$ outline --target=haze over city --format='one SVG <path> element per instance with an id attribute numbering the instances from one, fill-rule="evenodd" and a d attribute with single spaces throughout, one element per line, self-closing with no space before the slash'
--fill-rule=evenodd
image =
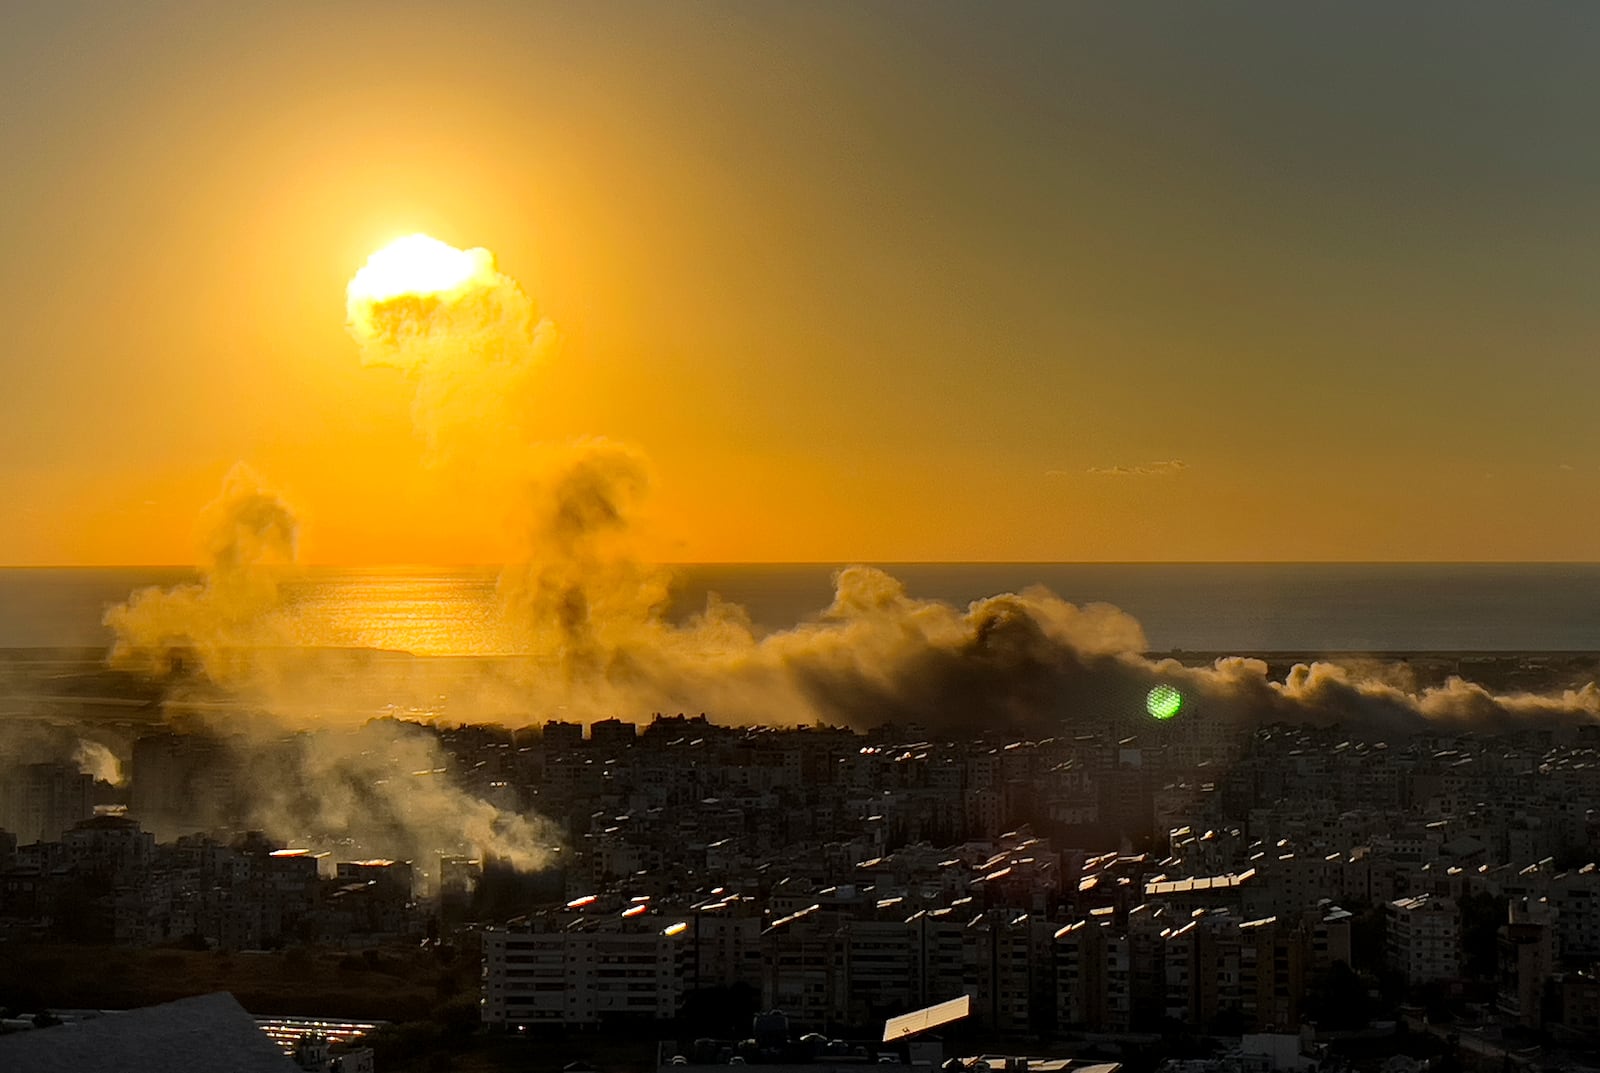
<path id="1" fill-rule="evenodd" d="M 1557 4 L 498 4 L 453 5 L 11 4 L 0 19 L 0 653 L 0 1069 L 310 1071 L 480 1070 L 843 1073 L 883 1063 L 914 1073 L 1348 1073 L 1591 1068 L 1600 1053 L 1600 438 L 1594 431 L 1600 10 Z"/>

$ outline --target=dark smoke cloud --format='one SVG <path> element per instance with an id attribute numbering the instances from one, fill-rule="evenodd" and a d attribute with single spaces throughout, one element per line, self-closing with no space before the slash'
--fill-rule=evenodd
<path id="1" fill-rule="evenodd" d="M 1595 718 L 1600 712 L 1600 691 L 1593 685 L 1552 695 L 1500 695 L 1455 677 L 1436 687 L 1415 688 L 1329 662 L 1296 665 L 1282 681 L 1274 681 L 1262 660 L 1232 657 L 1199 668 L 1143 656 L 1144 640 L 1136 622 L 1113 607 L 1073 605 L 1042 589 L 987 598 L 962 609 L 908 597 L 892 578 L 866 567 L 839 574 L 839 598 L 819 620 L 752 641 L 746 653 L 697 661 L 694 665 L 725 677 L 716 682 L 697 681 L 683 689 L 683 696 L 738 700 L 747 691 L 747 704 L 787 697 L 799 716 L 863 728 L 889 720 L 957 733 L 991 730 L 1040 735 L 1105 731 L 1112 720 L 1143 717 L 1146 696 L 1158 683 L 1177 687 L 1186 699 L 1187 716 L 1248 726 L 1269 722 L 1340 724 L 1393 735 L 1440 725 L 1502 728 Z"/>

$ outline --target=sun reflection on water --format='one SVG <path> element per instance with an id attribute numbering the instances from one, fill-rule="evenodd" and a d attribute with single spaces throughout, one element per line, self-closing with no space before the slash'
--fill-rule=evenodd
<path id="1" fill-rule="evenodd" d="M 284 584 L 285 608 L 316 643 L 334 647 L 366 648 L 433 656 L 498 653 L 507 651 L 496 591 L 496 576 L 493 570 L 433 570 L 399 571 L 391 568 L 382 570 L 310 570 Z"/>

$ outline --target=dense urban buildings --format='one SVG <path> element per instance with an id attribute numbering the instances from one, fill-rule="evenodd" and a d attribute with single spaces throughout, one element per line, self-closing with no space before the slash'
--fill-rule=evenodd
<path id="1" fill-rule="evenodd" d="M 226 762 L 206 769 L 211 796 L 196 791 L 197 758 L 226 756 L 213 738 L 161 732 L 135 744 L 127 806 L 86 810 L 88 792 L 72 774 L 36 764 L 7 774 L 7 815 L 31 837 L 0 838 L 0 928 L 9 942 L 47 936 L 134 946 L 180 943 L 237 950 L 312 944 L 359 949 L 469 935 L 482 952 L 481 1021 L 491 1028 L 524 1030 L 621 1024 L 670 1026 L 707 1011 L 782 1009 L 796 1033 L 869 1034 L 899 1012 L 970 995 L 970 1030 L 1017 1042 L 1186 1031 L 1236 1035 L 1345 1030 L 1395 1021 L 1408 1004 L 1578 1043 L 1600 1039 L 1600 874 L 1591 801 L 1600 785 L 1600 739 L 1584 726 L 1374 738 L 1331 728 L 1211 726 L 1202 717 L 1110 735 L 1034 740 L 933 738 L 915 728 L 730 728 L 700 716 L 658 716 L 641 726 L 610 719 L 589 728 L 434 728 L 455 780 L 473 793 L 552 820 L 561 840 L 544 869 L 528 876 L 495 859 L 440 852 L 428 860 L 350 859 L 219 825 L 205 809 L 228 799 Z"/>

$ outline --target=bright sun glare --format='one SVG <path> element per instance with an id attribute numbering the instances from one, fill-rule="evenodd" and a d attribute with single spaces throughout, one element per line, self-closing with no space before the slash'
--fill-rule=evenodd
<path id="1" fill-rule="evenodd" d="M 473 279 L 480 267 L 480 261 L 473 251 L 460 250 L 427 235 L 418 233 L 397 239 L 373 254 L 349 283 L 350 296 L 380 302 L 408 294 L 424 295 L 445 293 L 459 289 Z"/>

